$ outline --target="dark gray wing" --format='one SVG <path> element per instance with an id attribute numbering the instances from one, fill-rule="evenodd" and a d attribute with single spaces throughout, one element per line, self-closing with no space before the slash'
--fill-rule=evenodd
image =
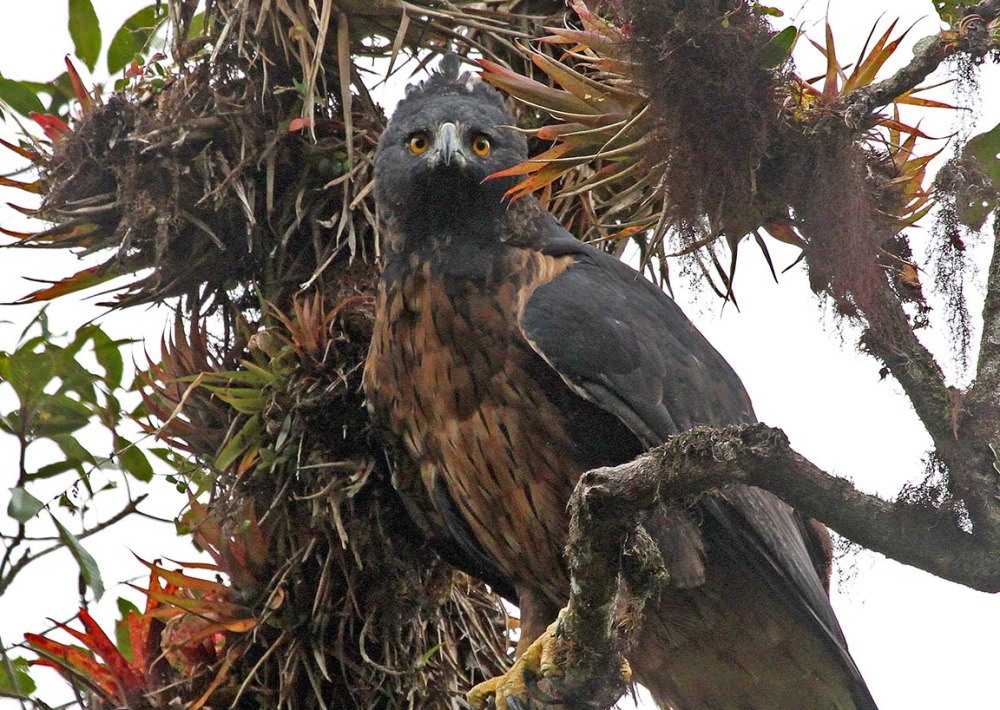
<path id="1" fill-rule="evenodd" d="M 619 417 L 647 447 L 655 446 L 676 433 L 697 425 L 719 426 L 756 421 L 748 397 L 737 375 L 666 294 L 620 260 L 576 241 L 561 229 L 540 250 L 553 257 L 573 255 L 575 262 L 549 282 L 538 287 L 525 305 L 519 324 L 526 339 L 576 393 Z M 726 530 L 733 546 L 784 600 L 829 641 L 858 683 L 858 707 L 875 707 L 849 653 L 823 584 L 802 534 L 803 521 L 786 505 L 764 490 L 735 485 L 718 496 L 706 497 L 699 506 Z"/>
<path id="2" fill-rule="evenodd" d="M 736 374 L 666 294 L 618 259 L 580 244 L 575 263 L 551 281 L 537 288 L 524 309 L 520 323 L 526 339 L 574 389 L 620 418 L 649 447 L 663 442 L 667 437 L 698 425 L 721 425 L 755 421 L 750 401 Z"/>

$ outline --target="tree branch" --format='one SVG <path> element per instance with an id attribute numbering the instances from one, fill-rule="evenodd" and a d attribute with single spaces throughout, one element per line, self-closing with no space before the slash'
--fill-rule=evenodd
<path id="1" fill-rule="evenodd" d="M 966 53 L 975 58 L 982 58 L 990 48 L 987 25 L 1000 15 L 1000 0 L 985 0 L 977 5 L 967 9 L 961 21 L 951 28 L 939 32 L 935 39 L 927 44 L 907 65 L 885 80 L 856 89 L 847 95 L 842 102 L 842 114 L 844 122 L 852 129 L 866 129 L 871 127 L 874 112 L 920 84 L 948 58 L 960 53 Z M 982 41 L 984 31 L 986 35 L 986 42 Z"/>
<path id="2" fill-rule="evenodd" d="M 633 501 L 601 485 L 599 470 L 583 474 L 569 503 L 571 518 L 567 547 L 567 558 L 572 584 L 570 601 L 559 617 L 557 659 L 566 674 L 554 683 L 568 707 L 610 707 L 622 696 L 626 688 L 622 671 L 646 601 L 668 578 L 659 549 L 636 518 L 642 509 Z M 622 581 L 628 582 L 628 594 L 622 594 Z"/>
<path id="3" fill-rule="evenodd" d="M 737 483 L 770 490 L 805 515 L 816 518 L 848 538 L 896 560 L 984 592 L 1000 592 L 1000 559 L 994 550 L 961 527 L 956 510 L 900 501 L 889 502 L 857 490 L 848 480 L 828 475 L 792 449 L 782 431 L 760 423 L 715 429 L 702 426 L 683 433 L 627 464 L 588 471 L 578 481 L 569 503 L 571 517 L 567 557 L 571 578 L 571 598 L 559 621 L 560 663 L 566 674 L 554 682 L 571 708 L 577 698 L 590 699 L 586 707 L 610 707 L 624 692 L 619 671 L 639 627 L 644 603 L 670 577 L 656 546 L 639 524 L 644 513 L 662 502 L 696 496 Z M 622 593 L 622 581 L 627 582 L 627 593 Z"/>
<path id="4" fill-rule="evenodd" d="M 65 544 L 60 543 L 43 549 L 36 553 L 27 552 L 9 567 L 0 578 L 0 596 L 4 593 L 13 582 L 16 576 L 27 566 L 40 558 L 58 550 L 67 548 Z M 78 540 L 83 540 L 114 525 L 130 515 L 137 512 L 137 508 L 150 494 L 142 494 L 128 502 L 120 511 L 110 518 L 82 532 L 76 536 Z"/>
<path id="5" fill-rule="evenodd" d="M 898 501 L 889 502 L 857 490 L 849 481 L 825 473 L 791 448 L 783 432 L 759 423 L 716 429 L 701 427 L 680 434 L 629 464 L 591 471 L 582 478 L 571 499 L 571 509 L 598 490 L 602 496 L 616 500 L 616 505 L 606 508 L 619 517 L 635 509 L 630 521 L 620 521 L 616 524 L 637 523 L 640 512 L 665 500 L 697 495 L 736 483 L 756 486 L 770 491 L 807 516 L 814 517 L 850 539 L 894 559 L 964 585 L 986 592 L 1000 592 L 1000 556 L 960 527 L 958 514 L 954 510 Z"/>
<path id="6" fill-rule="evenodd" d="M 994 412 L 1000 411 L 1000 217 L 994 225 L 994 247 L 988 274 L 986 296 L 983 311 L 983 330 L 975 383 L 970 393 L 971 398 L 981 405 L 993 408 Z"/>
<path id="7" fill-rule="evenodd" d="M 866 325 L 859 344 L 863 349 L 886 365 L 902 387 L 945 462 L 952 468 L 963 454 L 957 451 L 957 440 L 952 413 L 959 391 L 946 385 L 943 372 L 933 356 L 916 336 L 899 299 L 885 286 L 877 291 L 875 298 L 882 302 L 867 310 L 879 316 L 866 316 Z"/>

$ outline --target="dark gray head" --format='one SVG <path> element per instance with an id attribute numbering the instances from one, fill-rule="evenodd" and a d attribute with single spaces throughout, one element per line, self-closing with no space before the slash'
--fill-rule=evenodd
<path id="1" fill-rule="evenodd" d="M 491 174 L 526 160 L 527 150 L 524 136 L 510 128 L 513 122 L 499 93 L 469 72 L 461 72 L 458 55 L 446 55 L 428 79 L 409 87 L 380 139 L 375 159 L 375 196 L 381 221 L 391 230 L 414 236 L 453 228 L 468 231 L 470 218 L 487 225 L 504 207 L 503 194 L 517 182 L 514 178 L 484 180 Z"/>

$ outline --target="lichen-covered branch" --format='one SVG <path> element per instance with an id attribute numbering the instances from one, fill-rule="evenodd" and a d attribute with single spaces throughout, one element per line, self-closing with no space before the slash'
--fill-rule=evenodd
<path id="1" fill-rule="evenodd" d="M 700 427 L 683 433 L 628 464 L 592 471 L 580 480 L 570 505 L 575 512 L 582 501 L 598 493 L 608 514 L 621 518 L 633 511 L 632 523 L 642 511 L 664 500 L 696 495 L 737 483 L 756 486 L 771 491 L 805 515 L 816 518 L 843 535 L 868 548 L 941 577 L 983 591 L 1000 592 L 1000 556 L 963 529 L 956 510 L 898 501 L 893 503 L 859 491 L 848 480 L 828 475 L 792 449 L 782 431 L 759 423 L 717 429 Z M 614 523 L 621 529 L 631 521 L 619 519 Z"/>
<path id="2" fill-rule="evenodd" d="M 565 676 L 558 680 L 558 688 L 568 699 L 586 697 L 594 702 L 586 707 L 610 707 L 623 692 L 618 670 L 639 627 L 642 609 L 648 597 L 670 578 L 657 549 L 638 523 L 643 515 L 663 501 L 696 496 L 738 483 L 760 487 L 775 493 L 805 515 L 816 518 L 848 538 L 896 560 L 987 593 L 1000 591 L 1000 558 L 988 543 L 963 529 L 959 513 L 954 509 L 900 501 L 892 502 L 858 491 L 849 480 L 828 475 L 792 449 L 782 431 L 758 423 L 718 428 L 700 427 L 683 433 L 633 461 L 619 466 L 592 470 L 581 476 L 569 503 L 571 518 L 567 560 L 571 575 L 571 598 L 560 619 L 559 634 L 565 654 Z"/>
<path id="3" fill-rule="evenodd" d="M 584 474 L 570 503 L 571 521 L 567 546 L 567 560 L 572 582 L 571 597 L 559 620 L 560 653 L 565 656 L 565 675 L 558 680 L 558 687 L 564 699 L 586 698 L 588 707 L 611 707 L 626 690 L 621 670 L 646 602 L 651 594 L 669 578 L 655 543 L 637 521 L 637 516 L 644 508 L 618 491 L 601 486 L 599 470 Z M 623 583 L 627 585 L 627 593 L 622 593 Z"/>
<path id="4" fill-rule="evenodd" d="M 984 406 L 991 407 L 995 413 L 1000 413 L 1000 220 L 994 225 L 994 241 L 993 254 L 988 273 L 986 296 L 983 311 L 983 329 L 976 375 L 976 380 L 971 392 L 972 398 Z"/>
<path id="5" fill-rule="evenodd" d="M 952 413 L 960 394 L 958 390 L 947 385 L 941 368 L 933 356 L 917 337 L 901 303 L 887 287 L 883 287 L 873 296 L 881 302 L 873 310 L 878 316 L 869 315 L 860 343 L 863 349 L 886 365 L 902 387 L 932 439 L 936 448 L 950 466 L 962 457 L 957 448 L 956 424 Z"/>

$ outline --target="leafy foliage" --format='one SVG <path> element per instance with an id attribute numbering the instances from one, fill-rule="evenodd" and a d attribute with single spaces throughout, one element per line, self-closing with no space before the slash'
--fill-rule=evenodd
<path id="1" fill-rule="evenodd" d="M 148 482 L 153 472 L 146 454 L 125 435 L 131 415 L 120 400 L 126 389 L 122 351 L 130 341 L 113 340 L 97 325 L 82 326 L 67 342 L 50 332 L 44 309 L 25 331 L 18 346 L 10 352 L 0 352 L 0 385 L 14 402 L 13 408 L 0 414 L 0 431 L 15 439 L 19 452 L 20 469 L 6 512 L 18 529 L 0 533 L 7 549 L 0 563 L 0 590 L 7 588 L 26 563 L 54 550 L 50 546 L 41 551 L 26 550 L 18 557 L 17 548 L 31 541 L 43 511 L 47 512 L 60 540 L 76 560 L 84 583 L 100 598 L 104 587 L 98 567 L 80 540 L 57 515 L 57 509 L 79 516 L 91 509 L 99 495 L 117 488 L 108 471 L 115 469 L 137 481 Z M 32 493 L 35 486 L 55 479 L 65 481 L 64 493 L 45 501 Z M 35 450 L 48 446 L 60 453 L 59 457 L 38 466 Z M 109 453 L 94 454 L 95 437 L 95 429 L 104 430 Z M 125 509 L 133 509 L 138 500 L 132 500 Z"/>
<path id="2" fill-rule="evenodd" d="M 107 70 L 112 75 L 122 70 L 133 61 L 142 62 L 149 43 L 155 32 L 167 19 L 166 8 L 158 3 L 143 8 L 128 18 L 114 35 L 107 51 Z"/>
<path id="3" fill-rule="evenodd" d="M 951 24 L 957 23 L 968 9 L 978 4 L 977 0 L 934 0 L 933 4 L 942 21 Z"/>
<path id="4" fill-rule="evenodd" d="M 70 36 L 74 43 L 75 55 L 82 60 L 92 72 L 95 68 L 101 49 L 101 31 L 99 22 L 91 0 L 69 0 L 69 24 Z"/>

